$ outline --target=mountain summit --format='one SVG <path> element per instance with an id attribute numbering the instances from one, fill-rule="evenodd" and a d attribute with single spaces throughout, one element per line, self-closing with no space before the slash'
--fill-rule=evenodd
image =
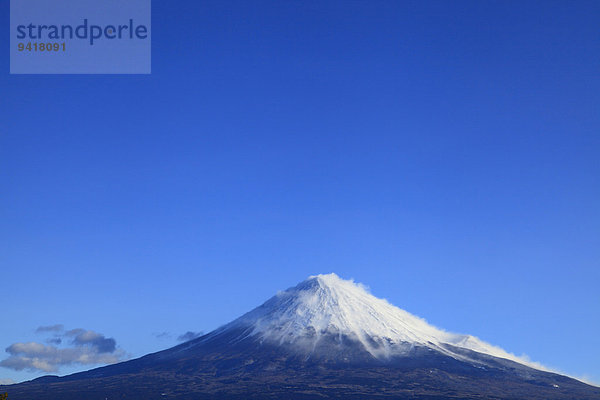
<path id="1" fill-rule="evenodd" d="M 335 354 L 335 346 L 339 349 L 348 345 L 358 345 L 376 359 L 384 360 L 394 356 L 406 355 L 419 346 L 434 350 L 458 358 L 466 357 L 451 350 L 453 346 L 519 362 L 527 363 L 497 347 L 482 341 L 473 336 L 452 334 L 439 329 L 429 324 L 424 320 L 370 294 L 365 286 L 338 277 L 334 272 L 330 274 L 312 276 L 298 285 L 276 295 L 262 305 L 222 328 L 217 333 L 230 329 L 243 329 L 248 336 L 279 345 L 291 345 L 299 352 L 305 354 L 315 354 L 321 341 L 326 341 L 328 345 L 335 344 L 333 349 L 329 349 L 328 353 Z"/>
<path id="2" fill-rule="evenodd" d="M 208 334 L 172 348 L 129 361 L 63 377 L 44 377 L 20 384 L 0 387 L 0 392 L 7 391 L 13 400 L 133 399 L 322 399 L 327 398 L 350 399 L 551 399 L 600 400 L 600 390 L 568 377 L 538 369 L 501 349 L 471 336 L 448 333 L 407 312 L 371 295 L 365 287 L 331 274 L 310 277 L 296 286 L 279 293 L 252 311 Z"/>

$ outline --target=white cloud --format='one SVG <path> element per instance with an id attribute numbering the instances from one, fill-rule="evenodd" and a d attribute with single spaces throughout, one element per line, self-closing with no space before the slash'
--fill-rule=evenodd
<path id="1" fill-rule="evenodd" d="M 15 343 L 5 349 L 9 355 L 7 359 L 0 361 L 0 366 L 19 371 L 23 370 L 51 372 L 57 372 L 61 366 L 74 364 L 87 365 L 110 364 L 121 361 L 124 357 L 124 352 L 116 347 L 116 339 L 108 338 L 101 334 L 90 330 L 80 329 L 74 329 L 48 340 L 53 343 L 49 345 L 37 342 Z M 35 332 L 63 332 L 62 324 L 48 327 L 41 327 Z M 65 347 L 54 346 L 62 343 L 61 337 L 70 339 L 70 347 Z"/>

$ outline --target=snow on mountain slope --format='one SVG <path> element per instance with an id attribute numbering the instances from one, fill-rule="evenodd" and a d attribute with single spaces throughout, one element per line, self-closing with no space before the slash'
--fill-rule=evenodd
<path id="1" fill-rule="evenodd" d="M 450 345 L 514 361 L 539 369 L 544 369 L 540 365 L 532 363 L 469 335 L 462 335 L 446 332 L 429 324 L 424 320 L 370 294 L 365 287 L 350 280 L 344 280 L 334 274 L 312 276 L 295 287 L 279 293 L 260 306 L 217 331 L 243 327 L 250 336 L 281 345 L 287 344 L 309 353 L 324 335 L 331 335 L 348 338 L 359 343 L 373 356 L 380 359 L 405 354 L 416 346 L 426 347 L 454 357 L 464 359 L 465 355 L 459 355 L 446 345 Z"/>

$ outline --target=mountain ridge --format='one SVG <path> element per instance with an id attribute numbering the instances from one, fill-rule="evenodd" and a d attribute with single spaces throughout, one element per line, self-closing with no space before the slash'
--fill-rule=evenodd
<path id="1" fill-rule="evenodd" d="M 383 358 L 411 349 L 407 344 L 430 347 L 447 354 L 446 344 L 512 360 L 537 369 L 550 371 L 539 364 L 524 359 L 470 335 L 450 333 L 431 325 L 427 321 L 372 295 L 366 286 L 350 280 L 344 280 L 334 273 L 314 275 L 294 287 L 278 293 L 261 305 L 221 328 L 250 325 L 252 330 L 251 335 L 256 335 L 268 340 L 273 340 L 281 344 L 301 341 L 303 336 L 313 334 L 312 341 L 318 341 L 321 333 L 329 331 L 334 334 L 342 334 L 356 338 L 375 358 Z M 374 348 L 373 337 L 379 346 Z M 303 345 L 310 346 L 311 342 Z"/>
<path id="2" fill-rule="evenodd" d="M 562 375 L 533 368 L 520 362 L 497 356 L 499 349 L 472 336 L 452 334 L 429 325 L 426 321 L 371 295 L 362 285 L 328 274 L 313 276 L 297 285 L 277 294 L 256 308 L 227 324 L 203 336 L 162 351 L 124 362 L 62 377 L 47 377 L 24 383 L 0 388 L 8 391 L 11 399 L 22 400 L 131 399 L 294 399 L 463 399 L 600 400 L 600 389 Z"/>

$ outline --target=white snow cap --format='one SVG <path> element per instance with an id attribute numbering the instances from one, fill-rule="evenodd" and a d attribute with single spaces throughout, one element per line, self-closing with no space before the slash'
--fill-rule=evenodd
<path id="1" fill-rule="evenodd" d="M 232 322 L 229 326 L 243 326 L 251 328 L 251 335 L 280 344 L 293 344 L 313 348 L 321 336 L 327 334 L 344 335 L 360 342 L 368 352 L 378 359 L 401 354 L 413 346 L 424 346 L 453 356 L 457 356 L 443 344 L 447 344 L 514 361 L 539 369 L 543 367 L 507 352 L 500 348 L 484 342 L 473 336 L 449 333 L 430 325 L 424 320 L 370 294 L 366 287 L 351 280 L 345 280 L 333 273 L 322 275 L 312 276 L 295 287 L 279 293 L 259 307 Z"/>

